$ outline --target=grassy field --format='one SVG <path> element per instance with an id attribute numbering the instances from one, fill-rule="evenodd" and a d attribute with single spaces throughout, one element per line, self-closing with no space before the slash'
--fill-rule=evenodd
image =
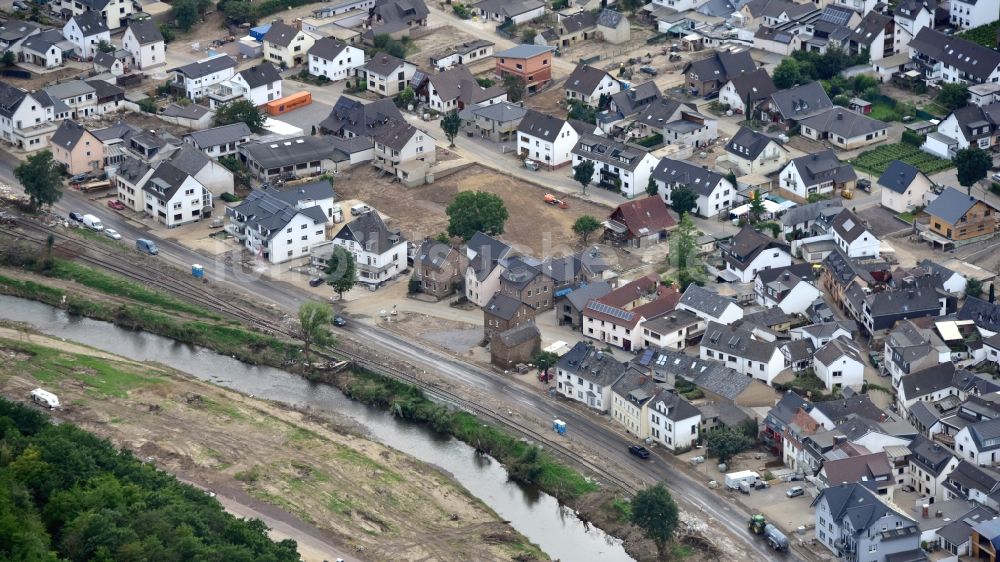
<path id="1" fill-rule="evenodd" d="M 880 176 L 894 160 L 900 160 L 908 163 L 916 167 L 922 172 L 929 175 L 948 169 L 955 165 L 950 161 L 942 159 L 925 152 L 914 146 L 903 143 L 883 145 L 860 154 L 854 159 L 850 161 L 855 167 Z"/>
<path id="2" fill-rule="evenodd" d="M 959 33 L 957 36 L 991 49 L 996 47 L 997 37 L 997 32 L 1000 27 L 1000 21 L 994 21 L 994 22 Z"/>

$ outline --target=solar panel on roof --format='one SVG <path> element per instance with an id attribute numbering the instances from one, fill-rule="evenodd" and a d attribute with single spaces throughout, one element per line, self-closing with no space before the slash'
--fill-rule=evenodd
<path id="1" fill-rule="evenodd" d="M 634 313 L 627 311 L 599 302 L 593 302 L 588 305 L 588 307 L 599 312 L 610 315 L 616 318 L 626 321 L 631 321 L 634 317 Z"/>
<path id="2" fill-rule="evenodd" d="M 642 356 L 639 361 L 639 365 L 647 366 L 651 360 L 655 352 L 651 349 L 647 349 Z"/>

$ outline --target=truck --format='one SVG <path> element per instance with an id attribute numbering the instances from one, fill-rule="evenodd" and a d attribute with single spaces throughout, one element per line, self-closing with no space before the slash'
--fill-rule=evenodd
<path id="1" fill-rule="evenodd" d="M 103 231 L 104 227 L 100 219 L 92 214 L 84 214 L 82 223 L 88 228 L 95 231 Z"/>
<path id="2" fill-rule="evenodd" d="M 56 395 L 41 388 L 37 388 L 31 391 L 30 396 L 31 400 L 35 402 L 51 409 L 59 408 L 60 404 Z"/>
<path id="3" fill-rule="evenodd" d="M 757 481 L 760 477 L 758 473 L 748 470 L 734 472 L 725 474 L 725 484 L 727 488 L 738 491 L 743 483 L 750 487 L 754 486 Z"/>
<path id="4" fill-rule="evenodd" d="M 788 538 L 778 529 L 773 524 L 767 523 L 766 518 L 761 514 L 755 514 L 751 516 L 748 526 L 750 532 L 756 535 L 763 536 L 771 548 L 777 551 L 786 551 L 789 546 Z"/>

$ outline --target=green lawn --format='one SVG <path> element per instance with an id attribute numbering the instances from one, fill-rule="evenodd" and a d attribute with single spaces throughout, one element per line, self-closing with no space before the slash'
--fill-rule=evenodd
<path id="1" fill-rule="evenodd" d="M 897 215 L 898 218 L 911 225 L 915 219 L 915 215 L 910 212 L 904 212 Z"/>
<path id="2" fill-rule="evenodd" d="M 998 28 L 1000 28 L 1000 21 L 994 21 L 994 22 L 959 33 L 957 36 L 991 49 L 996 46 Z"/>
<path id="3" fill-rule="evenodd" d="M 900 160 L 908 163 L 916 167 L 922 172 L 929 175 L 953 167 L 953 163 L 949 160 L 942 159 L 922 151 L 917 147 L 903 143 L 881 145 L 872 150 L 861 153 L 851 162 L 855 167 L 876 175 L 881 175 L 894 160 Z"/>

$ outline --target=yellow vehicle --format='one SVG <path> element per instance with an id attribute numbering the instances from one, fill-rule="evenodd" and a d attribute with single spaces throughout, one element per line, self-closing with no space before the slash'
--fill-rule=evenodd
<path id="1" fill-rule="evenodd" d="M 854 194 L 854 190 L 852 189 L 842 189 L 841 192 L 841 197 L 845 199 L 853 199 Z"/>

